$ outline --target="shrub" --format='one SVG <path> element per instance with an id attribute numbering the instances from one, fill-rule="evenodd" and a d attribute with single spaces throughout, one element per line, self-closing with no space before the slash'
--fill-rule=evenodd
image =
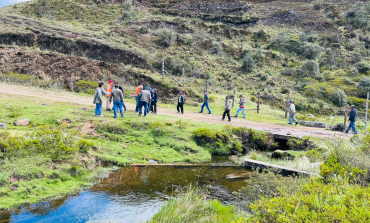
<path id="1" fill-rule="evenodd" d="M 312 150 L 306 151 L 305 156 L 309 158 L 308 159 L 312 162 L 316 162 L 320 160 L 321 156 L 322 156 L 320 152 L 314 149 Z"/>
<path id="2" fill-rule="evenodd" d="M 250 130 L 251 134 L 251 142 L 253 146 L 256 150 L 267 150 L 269 147 L 268 142 L 267 144 L 268 139 L 268 135 L 267 133 L 253 130 Z"/>
<path id="3" fill-rule="evenodd" d="M 367 205 L 370 201 L 370 187 L 363 188 L 359 186 L 339 182 L 334 180 L 332 184 L 325 184 L 319 180 L 311 180 L 309 184 L 301 186 L 295 193 L 285 193 L 277 197 L 271 198 L 267 196 L 249 206 L 254 214 L 250 218 L 248 222 L 370 222 L 370 210 Z"/>
<path id="4" fill-rule="evenodd" d="M 218 154 L 227 154 L 230 152 L 229 143 L 231 142 L 231 138 L 230 137 L 227 133 L 204 128 L 199 128 L 201 129 L 194 130 L 192 134 L 194 139 L 197 144 L 197 145 L 209 148 L 211 151 L 211 153 Z"/>
<path id="5" fill-rule="evenodd" d="M 366 30 L 370 30 L 370 21 L 369 23 L 370 15 L 370 2 L 364 3 L 357 2 L 347 13 L 347 21 L 349 21 L 353 26 L 357 28 L 361 28 Z"/>
<path id="6" fill-rule="evenodd" d="M 112 134 L 116 134 L 123 135 L 128 133 L 130 131 L 127 128 L 117 123 L 110 122 L 110 123 L 101 124 L 97 125 L 96 129 L 98 133 L 103 133 L 108 132 Z"/>
<path id="7" fill-rule="evenodd" d="M 149 28 L 145 26 L 142 26 L 139 31 L 141 34 L 147 34 L 149 32 Z"/>
<path id="8" fill-rule="evenodd" d="M 357 86 L 358 91 L 359 89 L 359 96 L 366 96 L 367 92 L 370 92 L 370 77 L 362 77 L 359 81 L 359 82 Z"/>
<path id="9" fill-rule="evenodd" d="M 297 150 L 295 151 L 304 150 L 308 150 L 312 149 L 316 147 L 315 143 L 308 138 L 304 138 L 304 139 L 296 137 L 292 137 L 292 138 L 288 140 L 287 144 L 290 150 Z"/>
<path id="10" fill-rule="evenodd" d="M 91 94 L 93 94 L 95 93 L 95 89 L 98 87 L 98 83 L 94 82 L 85 81 L 79 80 L 79 81 L 75 83 L 74 88 L 75 91 L 78 92 L 83 92 Z"/>
<path id="11" fill-rule="evenodd" d="M 338 106 L 342 106 L 348 103 L 348 98 L 344 91 L 340 89 L 336 89 L 332 90 L 333 89 L 328 89 L 325 93 L 328 98 L 332 101 L 334 105 Z"/>
<path id="12" fill-rule="evenodd" d="M 348 103 L 352 105 L 352 104 L 356 106 L 357 109 L 361 109 L 365 108 L 366 103 L 366 99 L 359 98 L 355 97 L 348 97 Z"/>
<path id="13" fill-rule="evenodd" d="M 316 59 L 322 51 L 322 47 L 316 44 L 308 43 L 303 49 L 302 55 L 308 59 Z"/>
<path id="14" fill-rule="evenodd" d="M 242 60 L 242 69 L 247 72 L 252 72 L 255 68 L 256 67 L 255 62 L 250 52 L 251 51 L 246 51 L 244 54 L 244 56 Z"/>
<path id="15" fill-rule="evenodd" d="M 358 62 L 360 63 L 356 63 L 355 65 L 358 71 L 359 72 L 363 74 L 367 74 L 368 71 L 370 71 L 370 64 L 369 64 L 365 62 Z"/>
<path id="16" fill-rule="evenodd" d="M 221 55 L 223 51 L 222 43 L 218 41 L 213 41 L 211 50 L 211 54 L 216 55 Z"/>
<path id="17" fill-rule="evenodd" d="M 250 99 L 252 102 L 256 102 L 257 100 L 258 99 L 254 96 L 251 96 Z"/>
<path id="18" fill-rule="evenodd" d="M 313 60 L 307 60 L 309 61 L 305 61 L 301 67 L 302 77 L 310 77 L 316 79 L 322 79 L 322 75 L 320 73 L 319 67 L 319 63 Z"/>
<path id="19" fill-rule="evenodd" d="M 157 31 L 157 44 L 165 48 L 170 46 L 173 45 L 173 44 L 175 40 L 175 34 L 173 30 L 166 28 L 164 28 Z"/>

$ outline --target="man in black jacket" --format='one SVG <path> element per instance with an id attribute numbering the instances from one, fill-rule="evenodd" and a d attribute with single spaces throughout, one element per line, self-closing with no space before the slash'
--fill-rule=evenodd
<path id="1" fill-rule="evenodd" d="M 350 123 L 346 131 L 345 130 L 345 134 L 346 132 L 347 134 L 352 127 L 354 133 L 357 134 L 358 134 L 355 124 L 356 121 L 358 117 L 358 112 L 354 105 L 351 105 L 350 110 L 351 108 L 351 110 L 348 122 L 350 122 Z"/>
<path id="2" fill-rule="evenodd" d="M 180 108 L 181 110 L 181 114 L 185 113 L 184 112 L 184 110 L 183 106 L 185 102 L 185 98 L 182 92 L 180 92 L 179 95 L 177 109 L 178 113 L 180 113 Z"/>

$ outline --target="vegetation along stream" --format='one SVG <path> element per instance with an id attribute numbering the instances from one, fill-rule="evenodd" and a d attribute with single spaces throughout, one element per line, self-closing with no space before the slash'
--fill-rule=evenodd
<path id="1" fill-rule="evenodd" d="M 232 204 L 239 200 L 232 192 L 236 191 L 247 184 L 245 179 L 226 179 L 227 175 L 232 174 L 243 173 L 244 176 L 248 171 L 244 167 L 235 165 L 228 161 L 227 157 L 213 157 L 212 161 L 207 163 L 203 166 L 150 166 L 142 167 L 132 166 L 120 169 L 111 173 L 89 190 L 73 196 L 68 196 L 58 200 L 22 207 L 12 212 L 2 213 L 3 222 L 97 222 L 106 221 L 117 222 L 139 222 L 150 220 L 153 215 L 159 211 L 160 207 L 164 205 L 169 198 L 184 191 L 190 185 L 199 186 L 204 189 L 209 197 L 218 199 L 227 204 Z"/>

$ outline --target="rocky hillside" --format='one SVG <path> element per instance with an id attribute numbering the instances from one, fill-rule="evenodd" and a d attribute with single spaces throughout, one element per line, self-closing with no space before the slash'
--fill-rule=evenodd
<path id="1" fill-rule="evenodd" d="M 0 65 L 1 79 L 23 82 L 28 82 L 31 74 L 31 82 L 44 86 L 57 86 L 73 90 L 82 90 L 78 88 L 83 80 L 86 88 L 94 82 L 111 78 L 125 83 L 126 88 L 132 89 L 139 80 L 151 83 L 165 93 L 167 100 L 171 100 L 179 89 L 188 91 L 188 96 L 198 102 L 207 79 L 212 94 L 230 94 L 235 87 L 238 93 L 245 94 L 253 100 L 257 92 L 261 90 L 263 102 L 282 109 L 287 92 L 291 92 L 291 98 L 297 101 L 297 109 L 306 112 L 328 114 L 335 113 L 347 103 L 355 104 L 363 109 L 366 92 L 370 90 L 370 50 L 370 15 L 370 3 L 358 0 L 337 1 L 307 0 L 253 0 L 248 2 L 233 0 L 180 0 L 35 0 L 30 2 L 5 7 L 0 10 Z M 161 79 L 162 58 L 165 59 L 166 70 L 182 81 L 182 69 L 185 69 L 185 89 L 168 77 Z"/>

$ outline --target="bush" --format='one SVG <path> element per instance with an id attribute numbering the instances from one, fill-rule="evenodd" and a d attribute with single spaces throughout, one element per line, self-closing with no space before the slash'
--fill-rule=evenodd
<path id="1" fill-rule="evenodd" d="M 354 27 L 359 28 L 366 30 L 370 30 L 370 21 L 369 23 L 370 15 L 370 2 L 364 3 L 357 2 L 347 13 L 347 21 L 349 21 Z"/>
<path id="2" fill-rule="evenodd" d="M 216 55 L 221 55 L 223 51 L 222 43 L 217 41 L 213 41 L 211 50 L 211 54 Z"/>
<path id="3" fill-rule="evenodd" d="M 301 69 L 302 77 L 308 77 L 312 78 L 317 79 L 317 80 L 322 79 L 322 75 L 320 73 L 319 67 L 319 63 L 313 60 L 307 60 L 309 61 L 304 61 L 303 66 L 302 64 Z"/>
<path id="4" fill-rule="evenodd" d="M 332 101 L 334 105 L 338 106 L 342 106 L 348 103 L 348 98 L 344 91 L 340 89 L 336 89 L 332 90 L 333 89 L 328 89 L 325 93 L 327 97 L 331 101 Z"/>
<path id="5" fill-rule="evenodd" d="M 352 104 L 356 106 L 357 109 L 361 109 L 365 108 L 366 103 L 366 99 L 359 98 L 355 97 L 348 97 L 348 103 L 352 105 Z"/>
<path id="6" fill-rule="evenodd" d="M 257 98 L 255 96 L 251 96 L 250 99 L 252 102 L 257 102 Z"/>
<path id="7" fill-rule="evenodd" d="M 149 28 L 145 26 L 142 26 L 139 31 L 141 34 L 147 34 L 149 32 Z"/>
<path id="8" fill-rule="evenodd" d="M 225 154 L 229 153 L 229 150 L 228 145 L 231 141 L 230 137 L 227 133 L 204 128 L 199 128 L 201 129 L 194 130 L 192 134 L 194 139 L 197 144 L 197 145 L 209 148 L 209 150 L 210 148 L 212 153 L 219 154 Z"/>
<path id="9" fill-rule="evenodd" d="M 358 91 L 359 89 L 359 96 L 366 96 L 367 92 L 370 92 L 370 77 L 362 77 L 359 81 L 359 82 L 357 86 Z"/>
<path id="10" fill-rule="evenodd" d="M 85 81 L 79 80 L 81 81 L 76 82 L 74 86 L 74 91 L 79 92 L 83 92 L 91 94 L 93 94 L 95 93 L 95 89 L 98 87 L 98 83 L 94 82 Z"/>
<path id="11" fill-rule="evenodd" d="M 303 48 L 303 52 L 302 55 L 308 59 L 316 59 L 322 51 L 322 47 L 318 46 L 320 45 L 310 43 L 308 44 Z"/>
<path id="12" fill-rule="evenodd" d="M 370 71 L 370 64 L 369 64 L 365 62 L 358 62 L 360 63 L 356 63 L 355 65 L 359 73 L 366 74 L 367 74 L 368 71 Z"/>
<path id="13" fill-rule="evenodd" d="M 247 72 L 252 72 L 256 67 L 255 62 L 250 52 L 251 51 L 246 51 L 244 54 L 244 56 L 242 60 L 242 70 L 246 71 Z"/>
<path id="14" fill-rule="evenodd" d="M 157 44 L 161 46 L 166 48 L 167 47 L 172 46 L 175 41 L 175 34 L 173 30 L 166 28 L 164 28 L 157 31 Z"/>
<path id="15" fill-rule="evenodd" d="M 367 205 L 370 201 L 370 187 L 363 188 L 359 186 L 339 182 L 334 180 L 332 184 L 325 184 L 319 180 L 312 180 L 309 184 L 301 186 L 295 193 L 286 193 L 276 198 L 265 197 L 250 206 L 254 214 L 250 218 L 248 222 L 370 222 L 370 210 Z"/>
<path id="16" fill-rule="evenodd" d="M 292 137 L 292 138 L 288 140 L 287 144 L 290 150 L 294 150 L 298 151 L 303 150 L 310 150 L 316 147 L 315 143 L 308 138 L 304 138 L 304 139 L 296 137 Z"/>

